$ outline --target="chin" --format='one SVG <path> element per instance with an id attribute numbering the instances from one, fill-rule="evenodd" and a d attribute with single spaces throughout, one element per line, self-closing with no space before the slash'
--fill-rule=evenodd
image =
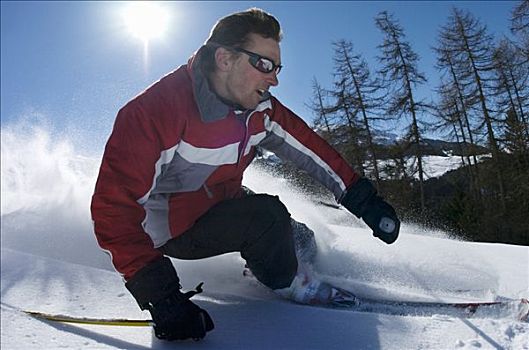
<path id="1" fill-rule="evenodd" d="M 238 104 L 244 108 L 248 110 L 252 110 L 256 108 L 259 104 L 261 101 L 261 96 L 260 96 L 256 94 L 254 97 L 254 95 L 248 96 L 248 97 L 244 99 L 240 99 L 239 103 Z"/>
<path id="2" fill-rule="evenodd" d="M 252 110 L 256 108 L 258 106 L 259 102 L 254 102 L 256 103 L 252 102 L 254 103 L 247 103 L 241 104 L 242 107 L 248 110 Z"/>

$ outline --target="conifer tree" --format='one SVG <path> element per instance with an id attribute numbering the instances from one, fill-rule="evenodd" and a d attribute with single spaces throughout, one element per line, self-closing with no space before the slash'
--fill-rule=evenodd
<path id="1" fill-rule="evenodd" d="M 323 88 L 315 77 L 313 77 L 312 84 L 313 98 L 311 102 L 306 106 L 314 112 L 316 116 L 313 123 L 315 127 L 319 129 L 323 129 L 323 133 L 328 141 L 331 141 L 332 129 L 333 125 L 332 116 L 329 110 L 329 107 L 326 102 L 326 98 L 329 93 Z"/>
<path id="2" fill-rule="evenodd" d="M 451 52 L 449 48 L 443 46 L 444 42 L 439 42 L 438 47 L 433 49 L 438 53 L 436 68 L 441 71 L 446 78 L 446 84 L 453 93 L 453 97 L 457 101 L 452 101 L 459 110 L 460 114 L 458 114 L 461 119 L 461 135 L 465 144 L 468 138 L 469 148 L 469 153 L 473 158 L 473 164 L 477 164 L 477 158 L 475 152 L 475 148 L 474 133 L 472 129 L 472 124 L 470 112 L 470 107 L 474 104 L 475 98 L 468 92 L 470 84 L 468 82 L 471 77 L 471 73 L 467 66 L 461 63 L 457 65 L 452 56 L 456 53 Z"/>
<path id="3" fill-rule="evenodd" d="M 440 99 L 437 110 L 437 114 L 442 120 L 445 113 L 451 115 L 450 122 L 457 123 L 454 127 L 457 127 L 462 140 L 465 146 L 465 152 L 467 157 L 469 180 L 471 187 L 471 192 L 474 198 L 480 198 L 479 183 L 479 172 L 478 161 L 476 152 L 475 133 L 473 129 L 472 122 L 471 108 L 475 103 L 476 99 L 472 89 L 472 73 L 465 62 L 457 62 L 455 57 L 457 52 L 449 48 L 443 40 L 438 40 L 438 46 L 433 48 L 437 54 L 437 61 L 436 68 L 442 72 L 442 76 L 446 81 L 441 86 L 438 91 Z"/>
<path id="4" fill-rule="evenodd" d="M 377 47 L 381 50 L 381 54 L 377 57 L 379 62 L 382 66 L 379 71 L 384 80 L 390 87 L 389 99 L 387 103 L 386 114 L 396 116 L 400 121 L 408 117 L 412 120 L 406 130 L 415 156 L 419 180 L 421 211 L 425 210 L 424 184 L 425 178 L 421 151 L 422 127 L 419 119 L 422 112 L 426 111 L 427 105 L 422 101 L 416 99 L 416 86 L 426 83 L 426 78 L 418 69 L 419 56 L 415 53 L 407 40 L 403 29 L 396 19 L 385 11 L 377 15 L 375 19 L 376 26 L 381 30 L 384 36 L 383 43 Z"/>
<path id="5" fill-rule="evenodd" d="M 520 44 L 520 48 L 523 55 L 527 62 L 529 59 L 529 0 L 521 0 L 519 4 L 515 6 L 512 12 L 511 23 L 511 32 L 518 36 Z"/>
<path id="6" fill-rule="evenodd" d="M 439 40 L 440 45 L 449 53 L 461 81 L 469 88 L 465 96 L 466 103 L 479 111 L 478 127 L 484 130 L 488 145 L 491 150 L 497 178 L 496 182 L 498 197 L 501 207 L 505 210 L 504 176 L 502 172 L 500 147 L 499 149 L 497 138 L 497 130 L 490 106 L 492 102 L 491 86 L 492 82 L 491 72 L 493 69 L 492 52 L 491 48 L 493 47 L 492 36 L 488 34 L 486 26 L 482 25 L 471 13 L 453 8 L 447 23 L 441 29 Z M 461 72 L 468 72 L 471 74 L 465 74 Z"/>
<path id="7" fill-rule="evenodd" d="M 340 134 L 339 136 L 343 142 L 343 148 L 346 158 L 351 161 L 353 166 L 361 175 L 365 175 L 364 161 L 365 159 L 364 143 L 362 141 L 362 126 L 358 116 L 359 109 L 353 104 L 353 97 L 348 87 L 346 79 L 343 78 L 334 83 L 335 87 L 332 93 L 335 98 L 336 103 L 333 108 L 338 118 L 341 120 L 339 128 Z"/>
<path id="8" fill-rule="evenodd" d="M 461 155 L 462 164 L 467 170 L 469 181 L 469 187 L 472 197 L 477 200 L 480 197 L 479 186 L 477 178 L 478 170 L 475 151 L 473 145 L 469 144 L 467 140 L 468 138 L 464 124 L 466 119 L 464 107 L 460 107 L 460 101 L 457 88 L 452 80 L 450 83 L 442 82 L 438 90 L 439 97 L 439 101 L 436 107 L 435 116 L 440 121 L 437 125 L 438 129 L 447 131 L 449 139 L 455 140 L 459 147 L 459 151 Z M 473 154 L 474 163 L 472 161 L 471 154 Z"/>
<path id="9" fill-rule="evenodd" d="M 377 81 L 371 78 L 369 69 L 366 60 L 361 55 L 354 52 L 352 43 L 343 39 L 333 43 L 334 49 L 335 77 L 336 81 L 335 86 L 338 90 L 339 102 L 346 103 L 355 111 L 354 118 L 357 120 L 358 142 L 364 144 L 371 163 L 376 184 L 378 188 L 380 180 L 378 161 L 374 142 L 373 141 L 373 122 L 380 118 L 376 116 L 375 109 L 380 107 L 379 100 L 375 97 L 375 93 L 381 88 Z"/>
<path id="10" fill-rule="evenodd" d="M 513 43 L 506 39 L 502 39 L 494 51 L 493 60 L 494 58 L 494 68 L 496 77 L 494 85 L 497 105 L 500 112 L 505 115 L 509 112 L 514 115 L 511 117 L 516 119 L 520 124 L 522 134 L 529 143 L 529 126 L 528 122 L 529 116 L 529 64 L 521 59 L 520 51 Z"/>

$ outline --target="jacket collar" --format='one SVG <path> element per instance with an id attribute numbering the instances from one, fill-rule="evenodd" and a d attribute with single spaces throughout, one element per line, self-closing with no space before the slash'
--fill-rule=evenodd
<path id="1" fill-rule="evenodd" d="M 231 103 L 222 99 L 210 88 L 208 80 L 203 72 L 201 68 L 201 48 L 189 59 L 187 67 L 193 83 L 194 98 L 201 116 L 201 119 L 205 122 L 212 122 L 220 120 L 224 118 L 232 111 L 238 114 L 252 111 L 247 111 L 240 106 Z M 268 92 L 256 109 L 261 111 L 263 102 L 268 102 L 271 96 L 272 95 Z M 269 102 L 264 104 L 269 107 Z"/>

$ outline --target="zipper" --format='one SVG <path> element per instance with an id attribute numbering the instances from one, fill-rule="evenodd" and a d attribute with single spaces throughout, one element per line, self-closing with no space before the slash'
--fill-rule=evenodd
<path id="1" fill-rule="evenodd" d="M 254 109 L 253 111 L 244 113 L 242 118 L 246 119 L 240 123 L 244 125 L 244 135 L 242 140 L 241 141 L 238 154 L 237 161 L 237 166 L 239 166 L 245 150 L 249 140 L 248 135 L 249 123 L 251 116 L 256 112 Z M 205 182 L 202 187 L 206 193 L 209 199 L 213 199 L 213 194 L 206 184 Z"/>
<path id="2" fill-rule="evenodd" d="M 248 113 L 245 113 L 244 128 L 244 136 L 241 143 L 239 152 L 237 160 L 237 165 L 238 167 L 244 155 L 244 152 L 248 143 L 249 139 L 248 135 L 249 123 L 250 119 L 252 116 L 256 111 L 254 110 Z"/>
<path id="3" fill-rule="evenodd" d="M 213 194 L 206 184 L 205 182 L 203 185 L 203 187 L 204 189 L 208 198 L 211 199 L 213 199 Z"/>

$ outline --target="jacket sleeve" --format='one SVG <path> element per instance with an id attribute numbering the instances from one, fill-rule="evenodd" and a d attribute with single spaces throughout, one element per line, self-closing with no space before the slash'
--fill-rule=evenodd
<path id="1" fill-rule="evenodd" d="M 134 100 L 119 110 L 112 133 L 107 143 L 103 157 L 91 205 L 91 210 L 96 238 L 102 249 L 110 253 L 114 267 L 128 280 L 139 270 L 148 264 L 162 257 L 161 253 L 155 249 L 152 241 L 141 226 L 145 216 L 145 212 L 140 200 L 148 194 L 153 185 L 155 173 L 155 167 L 163 148 L 158 121 L 150 117 L 142 104 Z"/>
<path id="2" fill-rule="evenodd" d="M 265 116 L 265 127 L 267 135 L 260 144 L 260 146 L 273 152 L 282 159 L 292 161 L 296 166 L 305 171 L 331 191 L 339 203 L 347 188 L 358 180 L 359 176 L 347 163 L 337 151 L 315 132 L 298 116 L 280 103 L 277 99 L 272 97 L 272 111 L 270 115 Z"/>

